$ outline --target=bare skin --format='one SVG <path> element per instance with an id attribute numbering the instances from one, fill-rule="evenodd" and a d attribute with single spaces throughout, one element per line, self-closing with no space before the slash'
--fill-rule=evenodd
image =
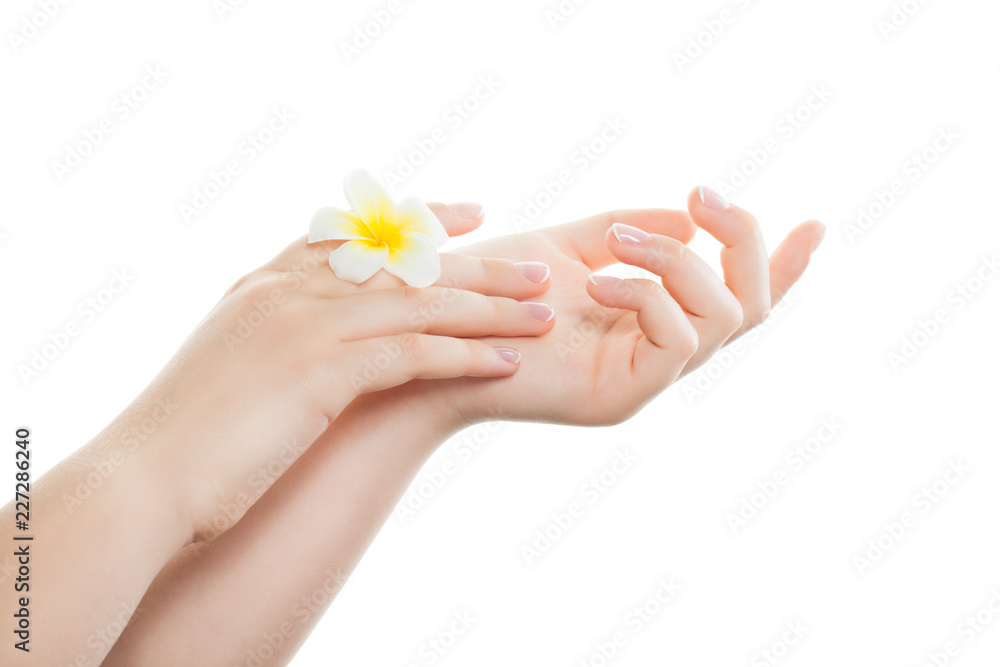
<path id="1" fill-rule="evenodd" d="M 357 397 L 420 379 L 454 378 L 458 376 L 503 377 L 516 373 L 518 364 L 479 336 L 528 337 L 545 334 L 554 326 L 506 294 L 534 294 L 540 290 L 507 261 L 503 275 L 481 276 L 480 286 L 497 297 L 451 288 L 412 289 L 392 284 L 381 290 L 319 289 L 324 280 L 337 280 L 322 262 L 311 270 L 273 263 L 242 278 L 201 323 L 151 385 L 100 434 L 32 485 L 32 534 L 38 547 L 32 556 L 31 607 L 34 635 L 30 655 L 16 649 L 11 641 L 0 642 L 0 665 L 28 658 L 39 665 L 100 664 L 159 571 L 187 546 L 212 541 L 237 521 L 278 475 L 314 443 Z M 454 306 L 445 317 L 422 318 L 420 309 L 444 299 Z M 0 601 L 4 609 L 14 609 L 21 594 L 5 586 Z M 96 470 L 112 470 L 82 495 L 77 489 Z M 0 522 L 14 526 L 14 502 L 0 510 Z M 143 441 L 135 438 L 149 419 L 157 425 Z"/>
<path id="2" fill-rule="evenodd" d="M 467 286 L 495 271 L 503 274 L 504 264 L 470 262 L 469 257 L 502 257 L 518 262 L 543 262 L 552 270 L 531 296 L 552 304 L 557 314 L 553 330 L 543 337 L 503 339 L 523 353 L 520 372 L 507 378 L 419 381 L 357 399 L 231 530 L 204 547 L 193 546 L 178 554 L 153 582 L 135 617 L 104 664 L 113 665 L 243 664 L 252 658 L 264 664 L 286 664 L 307 637 L 424 462 L 442 441 L 470 424 L 485 420 L 508 419 L 587 425 L 611 424 L 626 420 L 652 398 L 761 321 L 803 273 L 825 230 L 817 221 L 797 226 L 768 260 L 757 221 L 742 209 L 706 207 L 695 189 L 685 211 L 621 211 L 535 232 L 499 238 L 460 249 L 463 256 L 450 259 L 442 283 Z M 701 227 L 721 242 L 724 281 L 684 246 Z M 647 280 L 590 281 L 590 273 L 619 262 L 647 268 L 662 277 L 662 284 Z M 293 263 L 307 250 L 303 241 L 292 245 L 275 261 Z M 356 289 L 382 288 L 393 280 L 381 275 Z M 329 284 L 329 276 L 316 275 L 317 290 Z"/>

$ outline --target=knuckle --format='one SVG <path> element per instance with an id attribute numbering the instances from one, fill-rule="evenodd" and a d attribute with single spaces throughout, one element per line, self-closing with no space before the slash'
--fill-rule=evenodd
<path id="1" fill-rule="evenodd" d="M 745 317 L 743 310 L 738 301 L 732 299 L 720 310 L 719 318 L 721 325 L 731 333 L 737 331 L 743 326 Z"/>
<path id="2" fill-rule="evenodd" d="M 419 358 L 427 354 L 429 346 L 429 337 L 423 334 L 411 333 L 397 334 L 395 341 L 401 356 L 411 359 Z"/>
<path id="3" fill-rule="evenodd" d="M 467 364 L 471 364 L 475 360 L 482 358 L 485 348 L 485 344 L 477 341 L 465 339 L 459 339 L 463 344 L 461 351 L 461 356 L 455 355 L 457 359 Z"/>
<path id="4" fill-rule="evenodd" d="M 651 280 L 644 279 L 637 282 L 637 286 L 642 290 L 644 300 L 655 304 L 659 307 L 666 309 L 674 307 L 673 299 L 665 288 L 659 284 Z"/>
<path id="5" fill-rule="evenodd" d="M 401 287 L 403 299 L 414 309 L 423 309 L 430 305 L 434 299 L 433 292 L 435 288 L 428 287 L 426 288 L 419 288 L 406 285 Z"/>
<path id="6" fill-rule="evenodd" d="M 695 329 L 689 325 L 680 332 L 677 337 L 676 346 L 678 352 L 685 359 L 689 359 L 696 354 L 699 348 L 699 338 Z"/>
<path id="7" fill-rule="evenodd" d="M 512 261 L 500 259 L 488 258 L 480 258 L 484 280 L 486 284 L 495 284 L 505 277 L 510 275 L 511 272 L 516 270 Z"/>
<path id="8" fill-rule="evenodd" d="M 238 298 L 243 306 L 252 308 L 260 302 L 274 300 L 276 291 L 284 292 L 282 282 L 278 274 L 265 271 L 255 271 L 241 279 L 231 288 L 230 292 L 234 297 Z"/>
<path id="9" fill-rule="evenodd" d="M 652 246 L 648 252 L 647 268 L 656 273 L 661 273 L 667 269 L 669 265 L 682 262 L 686 259 L 686 255 L 688 251 L 687 246 L 675 239 L 665 236 L 657 238 L 657 242 Z"/>
<path id="10" fill-rule="evenodd" d="M 236 280 L 230 287 L 225 294 L 226 297 L 243 292 L 247 287 L 257 281 L 261 276 L 263 272 L 258 269 L 248 273 Z"/>
<path id="11" fill-rule="evenodd" d="M 733 226 L 737 231 L 740 236 L 749 239 L 758 240 L 762 240 L 762 231 L 757 220 L 752 216 L 748 214 L 742 216 L 738 216 L 733 222 Z"/>
<path id="12" fill-rule="evenodd" d="M 619 209 L 608 211 L 602 214 L 609 228 L 615 224 L 622 222 L 623 211 Z"/>
<path id="13" fill-rule="evenodd" d="M 487 316 L 495 321 L 499 321 L 515 313 L 515 307 L 519 307 L 515 300 L 499 297 L 487 297 Z"/>
<path id="14" fill-rule="evenodd" d="M 745 316 L 742 325 L 749 329 L 756 327 L 765 322 L 769 318 L 771 311 L 770 307 L 766 305 L 763 305 L 751 311 L 749 315 Z"/>

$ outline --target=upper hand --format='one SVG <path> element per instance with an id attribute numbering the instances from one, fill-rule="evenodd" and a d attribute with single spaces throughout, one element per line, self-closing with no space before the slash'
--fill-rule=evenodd
<path id="1" fill-rule="evenodd" d="M 825 230 L 822 224 L 811 220 L 794 229 L 769 259 L 757 220 L 746 211 L 735 206 L 723 209 L 706 207 L 697 188 L 690 194 L 687 211 L 659 210 L 617 211 L 550 228 L 490 240 L 459 250 L 464 254 L 543 262 L 552 268 L 550 289 L 538 298 L 554 306 L 557 316 L 554 330 L 539 338 L 507 340 L 523 354 L 521 371 L 515 376 L 499 380 L 457 379 L 422 387 L 440 394 L 466 422 L 488 419 L 515 419 L 577 424 L 608 424 L 622 422 L 682 376 L 697 368 L 724 346 L 765 320 L 770 310 L 802 275 Z M 686 246 L 700 227 L 722 243 L 721 259 L 723 279 Z M 589 280 L 592 273 L 617 262 L 648 269 L 662 280 L 630 279 L 600 285 Z"/>

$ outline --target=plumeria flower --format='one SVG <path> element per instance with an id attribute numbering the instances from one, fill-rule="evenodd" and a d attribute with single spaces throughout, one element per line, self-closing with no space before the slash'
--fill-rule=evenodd
<path id="1" fill-rule="evenodd" d="M 309 243 L 331 240 L 347 241 L 329 254 L 329 264 L 339 279 L 356 283 L 365 282 L 383 268 L 412 286 L 427 287 L 439 279 L 441 270 L 438 248 L 449 238 L 442 224 L 424 202 L 413 196 L 396 203 L 371 174 L 363 170 L 355 170 L 345 178 L 344 187 L 346 198 L 352 210 L 348 211 L 334 207 L 322 207 L 312 218 L 308 239 Z"/>

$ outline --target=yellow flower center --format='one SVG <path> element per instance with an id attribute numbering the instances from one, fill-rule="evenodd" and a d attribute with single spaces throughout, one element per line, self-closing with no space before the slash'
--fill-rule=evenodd
<path id="1" fill-rule="evenodd" d="M 401 230 L 399 225 L 392 220 L 388 220 L 379 215 L 377 220 L 370 223 L 372 230 L 372 236 L 368 243 L 373 247 L 387 246 L 390 251 L 398 249 L 402 245 Z"/>

